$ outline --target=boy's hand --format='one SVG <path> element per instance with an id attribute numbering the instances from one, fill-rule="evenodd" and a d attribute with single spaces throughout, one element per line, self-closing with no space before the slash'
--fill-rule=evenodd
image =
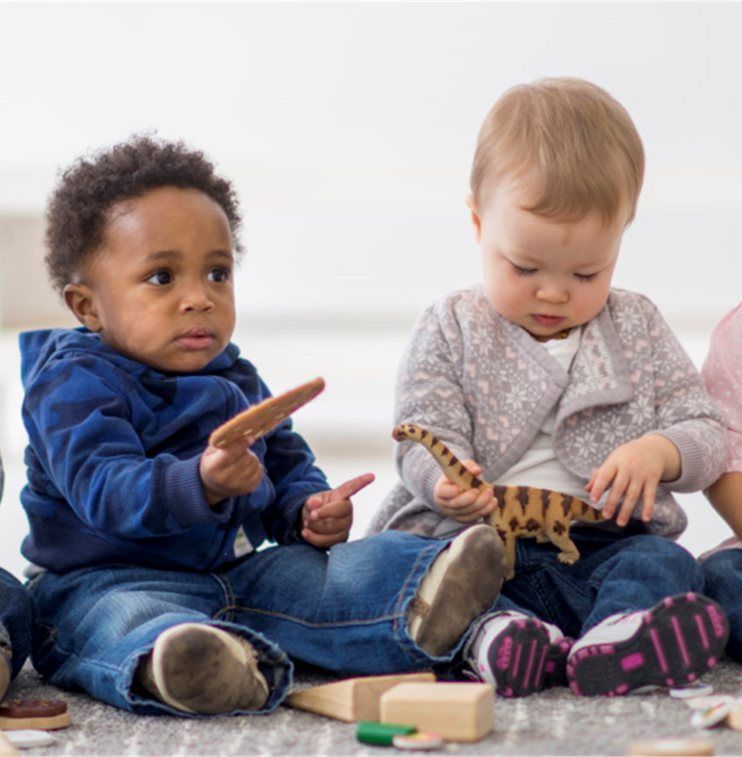
<path id="1" fill-rule="evenodd" d="M 434 497 L 435 503 L 444 515 L 462 523 L 471 523 L 490 514 L 495 508 L 497 503 L 492 490 L 488 489 L 481 491 L 477 489 L 462 490 L 461 486 L 453 482 L 444 475 L 437 482 L 434 488 Z M 473 475 L 480 476 L 482 471 L 481 467 L 471 459 L 462 462 Z"/>
<path id="2" fill-rule="evenodd" d="M 255 439 L 247 438 L 242 442 L 219 448 L 209 445 L 201 456 L 199 471 L 208 504 L 213 506 L 227 497 L 248 494 L 257 489 L 264 475 L 264 470 L 259 460 L 249 448 Z"/>
<path id="3" fill-rule="evenodd" d="M 639 498 L 643 494 L 642 520 L 646 522 L 651 519 L 655 501 L 657 487 L 660 482 L 678 479 L 681 472 L 681 459 L 677 447 L 666 438 L 657 434 L 648 434 L 619 447 L 610 454 L 599 468 L 593 471 L 591 478 L 586 487 L 592 502 L 598 502 L 606 489 L 610 487 L 610 493 L 601 511 L 605 518 L 612 518 L 623 498 L 616 521 L 619 526 L 626 526 Z"/>
<path id="4" fill-rule="evenodd" d="M 373 473 L 366 473 L 349 480 L 336 488 L 311 495 L 306 501 L 302 510 L 302 523 L 301 538 L 316 547 L 325 548 L 347 540 L 353 520 L 352 502 L 349 498 L 374 481 L 375 477 Z"/>

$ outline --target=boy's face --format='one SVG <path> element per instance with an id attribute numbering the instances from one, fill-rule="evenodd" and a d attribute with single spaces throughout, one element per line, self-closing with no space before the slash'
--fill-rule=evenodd
<path id="1" fill-rule="evenodd" d="M 80 272 L 80 282 L 65 288 L 65 299 L 82 324 L 101 334 L 103 341 L 124 355 L 162 371 L 187 373 L 202 369 L 227 347 L 235 325 L 232 238 L 227 216 L 218 204 L 199 190 L 168 187 L 155 188 L 139 197 L 117 203 L 109 211 L 102 244 L 90 257 Z"/>
<path id="2" fill-rule="evenodd" d="M 529 203 L 522 191 L 513 185 L 502 185 L 491 194 L 482 209 L 470 204 L 476 237 L 481 247 L 485 293 L 493 308 L 504 317 L 522 327 L 535 336 L 548 337 L 568 328 L 579 326 L 589 321 L 599 313 L 607 299 L 627 218 L 623 213 L 608 226 L 603 226 L 597 213 L 588 215 L 580 221 L 565 223 L 544 218 L 522 208 Z"/>

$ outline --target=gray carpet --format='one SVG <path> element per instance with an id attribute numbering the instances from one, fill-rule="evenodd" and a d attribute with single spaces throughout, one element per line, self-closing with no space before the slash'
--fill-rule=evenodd
<path id="1" fill-rule="evenodd" d="M 355 726 L 283 707 L 271 716 L 193 720 L 165 717 L 135 716 L 96 701 L 83 694 L 60 691 L 46 683 L 27 665 L 13 686 L 10 698 L 61 698 L 67 701 L 72 715 L 73 726 L 57 732 L 57 744 L 43 749 L 23 750 L 27 754 L 114 755 L 173 755 L 177 754 L 240 755 L 250 754 L 305 755 L 385 754 L 382 748 L 363 745 L 355 741 Z M 495 731 L 478 744 L 447 744 L 439 754 L 568 755 L 623 755 L 631 742 L 653 738 L 702 736 L 713 741 L 717 755 L 742 755 L 742 733 L 722 728 L 699 732 L 689 725 L 690 710 L 680 701 L 660 692 L 611 699 L 574 697 L 567 689 L 553 689 L 522 699 L 497 699 L 495 705 Z M 726 660 L 703 678 L 714 686 L 716 693 L 742 693 L 742 665 Z M 328 679 L 302 676 L 297 685 L 321 683 Z M 386 754 L 401 754 L 395 750 L 386 750 Z"/>

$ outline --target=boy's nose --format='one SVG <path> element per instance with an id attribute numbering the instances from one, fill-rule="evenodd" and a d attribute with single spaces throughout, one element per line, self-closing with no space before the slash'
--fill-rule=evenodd
<path id="1" fill-rule="evenodd" d="M 196 311 L 207 311 L 213 309 L 214 305 L 212 300 L 206 290 L 202 288 L 194 288 L 184 293 L 181 303 L 181 307 L 185 312 Z"/>

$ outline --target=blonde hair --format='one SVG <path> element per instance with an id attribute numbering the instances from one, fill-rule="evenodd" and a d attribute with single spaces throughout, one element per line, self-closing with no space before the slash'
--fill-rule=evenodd
<path id="1" fill-rule="evenodd" d="M 524 180 L 528 187 L 532 203 L 525 209 L 544 217 L 562 221 L 578 221 L 595 210 L 608 225 L 626 208 L 629 222 L 633 219 L 643 179 L 644 155 L 641 139 L 627 111 L 601 87 L 580 79 L 563 77 L 545 79 L 511 88 L 492 106 L 480 130 L 471 173 L 471 190 L 475 205 L 481 209 L 488 191 L 504 179 Z"/>

